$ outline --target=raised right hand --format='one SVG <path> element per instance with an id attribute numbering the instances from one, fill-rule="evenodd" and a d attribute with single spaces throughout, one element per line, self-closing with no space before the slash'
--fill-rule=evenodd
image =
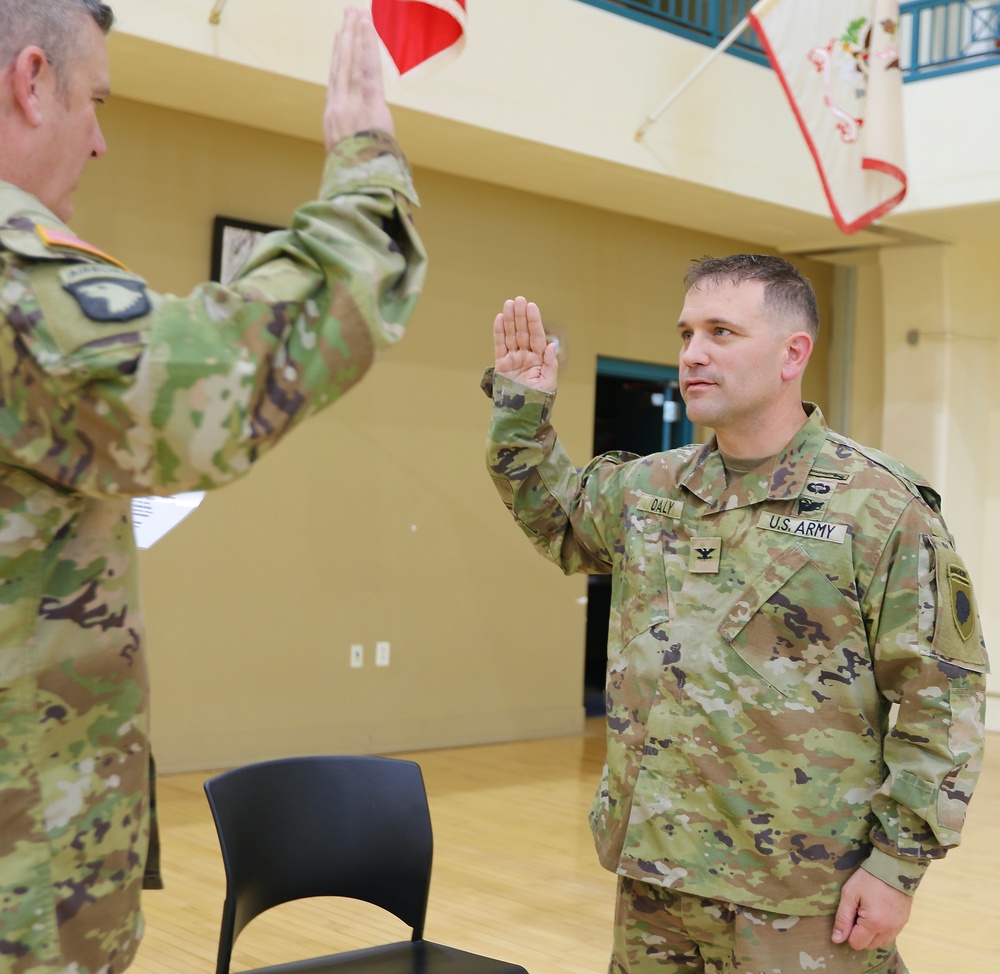
<path id="1" fill-rule="evenodd" d="M 556 391 L 558 366 L 555 343 L 547 342 L 538 306 L 533 302 L 528 302 L 522 295 L 514 299 L 505 301 L 502 313 L 497 315 L 494 324 L 495 372 L 539 391 L 552 392 Z"/>
<path id="2" fill-rule="evenodd" d="M 340 140 L 361 131 L 382 130 L 392 135 L 394 131 L 393 121 L 384 93 L 377 35 L 368 12 L 349 6 L 345 11 L 343 25 L 335 36 L 323 122 L 323 127 L 327 152 Z"/>

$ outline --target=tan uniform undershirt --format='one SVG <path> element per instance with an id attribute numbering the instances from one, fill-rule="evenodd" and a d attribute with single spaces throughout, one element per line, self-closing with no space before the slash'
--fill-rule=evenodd
<path id="1" fill-rule="evenodd" d="M 760 458 L 742 458 L 732 457 L 720 450 L 720 454 L 726 473 L 727 485 L 731 484 L 733 480 L 758 471 L 763 475 L 769 472 L 776 455 Z"/>

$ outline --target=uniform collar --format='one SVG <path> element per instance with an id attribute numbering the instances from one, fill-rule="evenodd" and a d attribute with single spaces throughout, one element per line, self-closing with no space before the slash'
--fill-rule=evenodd
<path id="1" fill-rule="evenodd" d="M 812 403 L 804 402 L 803 406 L 808 418 L 775 459 L 769 478 L 751 473 L 727 485 L 724 465 L 714 435 L 697 456 L 689 472 L 681 478 L 680 484 L 709 506 L 707 513 L 770 501 L 788 500 L 799 496 L 805 488 L 806 482 L 829 431 L 819 407 Z"/>
<path id="2" fill-rule="evenodd" d="M 41 203 L 35 196 L 9 183 L 0 180 L 0 227 L 4 227 L 14 220 L 25 220 L 31 223 L 68 232 L 69 228 Z"/>

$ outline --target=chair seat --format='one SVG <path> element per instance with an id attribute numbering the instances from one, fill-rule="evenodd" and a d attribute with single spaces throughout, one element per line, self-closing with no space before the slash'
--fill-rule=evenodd
<path id="1" fill-rule="evenodd" d="M 518 965 L 426 941 L 404 941 L 273 966 L 253 969 L 252 974 L 325 974 L 335 972 L 339 974 L 436 974 L 526 974 L 525 969 Z"/>

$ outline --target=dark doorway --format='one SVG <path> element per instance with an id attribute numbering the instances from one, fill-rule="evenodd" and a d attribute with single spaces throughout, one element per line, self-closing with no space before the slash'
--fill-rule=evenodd
<path id="1" fill-rule="evenodd" d="M 679 391 L 678 371 L 675 367 L 598 357 L 594 418 L 594 456 L 613 450 L 645 455 L 682 446 L 693 442 L 693 426 L 687 418 Z M 584 701 L 586 712 L 590 716 L 604 713 L 604 691 L 607 655 L 607 635 L 610 609 L 611 577 L 607 575 L 588 576 Z"/>

